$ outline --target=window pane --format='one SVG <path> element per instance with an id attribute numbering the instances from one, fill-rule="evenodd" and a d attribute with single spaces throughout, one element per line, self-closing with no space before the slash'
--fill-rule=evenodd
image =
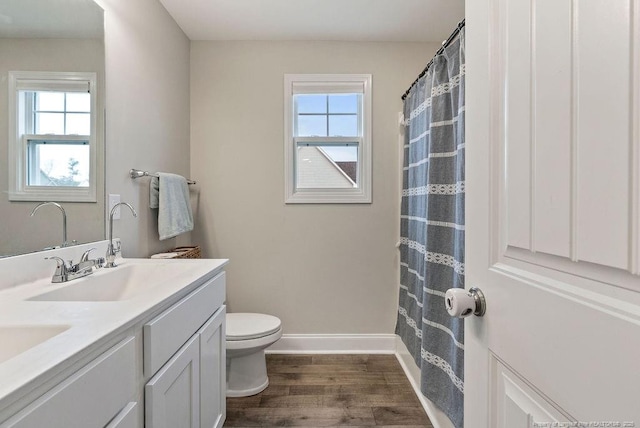
<path id="1" fill-rule="evenodd" d="M 295 95 L 294 100 L 296 104 L 298 113 L 327 113 L 327 95 Z"/>
<path id="2" fill-rule="evenodd" d="M 297 115 L 297 136 L 327 136 L 327 115 Z"/>
<path id="3" fill-rule="evenodd" d="M 67 98 L 66 110 L 73 112 L 90 112 L 91 102 L 91 97 L 90 93 L 86 92 L 72 92 L 66 94 Z"/>
<path id="4" fill-rule="evenodd" d="M 322 148 L 331 159 L 335 162 L 357 162 L 358 147 L 354 145 L 334 145 L 330 146 L 322 146 Z"/>
<path id="5" fill-rule="evenodd" d="M 89 187 L 89 144 L 44 144 L 30 143 L 29 152 L 29 185 L 49 186 Z"/>
<path id="6" fill-rule="evenodd" d="M 66 128 L 66 135 L 90 135 L 90 113 L 74 113 L 72 114 L 67 114 L 66 121 L 67 119 Z"/>
<path id="7" fill-rule="evenodd" d="M 36 103 L 35 110 L 40 111 L 64 111 L 64 93 L 60 92 L 36 92 Z"/>
<path id="8" fill-rule="evenodd" d="M 337 116 L 331 115 L 329 117 L 329 136 L 345 136 L 349 137 L 354 136 L 358 136 L 358 124 L 357 115 L 341 115 Z"/>
<path id="9" fill-rule="evenodd" d="M 333 94 L 329 96 L 329 113 L 358 113 L 359 94 Z"/>
<path id="10" fill-rule="evenodd" d="M 357 153 L 358 149 L 357 145 L 342 146 L 326 145 L 308 145 L 300 143 L 297 148 L 296 188 L 352 188 L 357 187 Z"/>
<path id="11" fill-rule="evenodd" d="M 36 124 L 34 132 L 37 134 L 64 134 L 64 113 L 36 113 Z"/>

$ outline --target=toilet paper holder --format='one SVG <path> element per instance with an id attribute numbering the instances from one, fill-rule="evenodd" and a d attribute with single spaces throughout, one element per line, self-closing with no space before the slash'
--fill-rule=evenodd
<path id="1" fill-rule="evenodd" d="M 484 295 L 480 289 L 476 287 L 472 287 L 468 291 L 460 288 L 449 289 L 445 294 L 445 307 L 447 311 L 451 316 L 461 318 L 469 316 L 473 314 L 480 317 L 484 315 L 486 311 L 486 300 Z"/>

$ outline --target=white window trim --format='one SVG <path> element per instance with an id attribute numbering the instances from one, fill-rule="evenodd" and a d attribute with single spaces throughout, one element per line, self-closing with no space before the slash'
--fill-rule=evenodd
<path id="1" fill-rule="evenodd" d="M 285 203 L 371 203 L 372 199 L 371 152 L 372 154 L 371 125 L 372 104 L 371 87 L 372 76 L 368 74 L 285 74 L 284 79 L 284 150 L 285 172 Z M 303 140 L 303 137 L 294 137 L 294 110 L 293 95 L 301 92 L 293 87 L 305 87 L 305 93 L 335 93 L 346 92 L 350 87 L 362 90 L 363 107 L 362 116 L 362 136 L 350 139 L 361 143 L 358 152 L 358 180 L 359 186 L 355 188 L 323 189 L 296 189 L 296 141 Z M 312 140 L 317 137 L 307 137 L 306 140 Z"/>
<path id="2" fill-rule="evenodd" d="M 52 200 L 62 202 L 97 202 L 97 159 L 102 140 L 98 131 L 99 111 L 98 113 L 97 74 L 92 72 L 49 72 L 9 71 L 9 100 L 8 171 L 9 175 L 8 179 L 9 189 L 8 196 L 10 201 L 47 201 Z M 89 187 L 47 186 L 27 186 L 28 162 L 26 139 L 22 138 L 20 134 L 17 91 L 26 85 L 35 90 L 48 87 L 51 81 L 60 81 L 61 90 L 75 82 L 89 82 L 89 90 L 91 94 L 91 116 L 89 144 L 90 148 L 90 162 Z"/>

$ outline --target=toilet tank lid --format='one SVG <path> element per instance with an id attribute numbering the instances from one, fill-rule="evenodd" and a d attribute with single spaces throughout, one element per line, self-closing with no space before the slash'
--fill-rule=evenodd
<path id="1" fill-rule="evenodd" d="M 252 339 L 263 337 L 276 332 L 281 328 L 281 322 L 279 318 L 270 315 L 254 313 L 228 313 L 226 316 L 226 332 L 227 340 Z"/>

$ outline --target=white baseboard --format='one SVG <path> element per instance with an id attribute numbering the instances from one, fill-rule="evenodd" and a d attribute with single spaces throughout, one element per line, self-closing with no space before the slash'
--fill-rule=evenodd
<path id="1" fill-rule="evenodd" d="M 429 418 L 432 423 L 434 428 L 455 428 L 447 415 L 434 405 L 435 404 L 425 397 L 420 390 L 420 370 L 401 339 L 396 334 L 396 356 Z"/>
<path id="2" fill-rule="evenodd" d="M 264 352 L 268 353 L 291 354 L 396 354 L 396 334 L 321 334 L 285 334 Z"/>

